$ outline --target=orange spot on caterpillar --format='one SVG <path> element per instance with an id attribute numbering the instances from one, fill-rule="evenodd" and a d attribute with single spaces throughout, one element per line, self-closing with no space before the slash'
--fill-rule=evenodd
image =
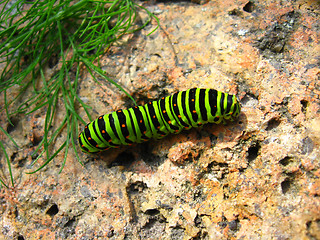
<path id="1" fill-rule="evenodd" d="M 194 99 L 191 99 L 192 102 L 194 102 Z"/>
<path id="2" fill-rule="evenodd" d="M 121 125 L 123 128 L 127 126 L 124 124 Z"/>
<path id="3" fill-rule="evenodd" d="M 163 110 L 163 113 L 166 113 L 166 110 Z"/>
<path id="4" fill-rule="evenodd" d="M 178 105 L 174 104 L 174 108 L 175 107 Z"/>
<path id="5" fill-rule="evenodd" d="M 181 118 L 181 115 L 178 115 L 178 118 Z"/>
<path id="6" fill-rule="evenodd" d="M 140 120 L 140 124 L 141 123 L 144 121 Z"/>
<path id="7" fill-rule="evenodd" d="M 102 119 L 102 116 L 100 116 L 99 119 Z"/>
<path id="8" fill-rule="evenodd" d="M 194 113 L 196 113 L 196 110 L 191 111 Z"/>
<path id="9" fill-rule="evenodd" d="M 96 147 L 99 147 L 99 145 L 96 145 Z"/>
<path id="10" fill-rule="evenodd" d="M 86 130 L 88 127 L 89 126 L 85 126 Z"/>
<path id="11" fill-rule="evenodd" d="M 108 142 L 112 142 L 111 138 L 110 140 L 109 138 Z"/>
<path id="12" fill-rule="evenodd" d="M 125 137 L 128 139 L 131 137 L 129 135 Z"/>
<path id="13" fill-rule="evenodd" d="M 91 140 L 93 138 L 89 137 L 88 140 Z"/>
<path id="14" fill-rule="evenodd" d="M 121 110 L 116 111 L 119 113 L 120 113 L 123 111 Z"/>
<path id="15" fill-rule="evenodd" d="M 172 123 L 169 119 L 168 123 L 171 124 Z"/>
<path id="16" fill-rule="evenodd" d="M 156 118 L 155 114 L 154 116 L 153 114 L 153 118 Z"/>
<path id="17" fill-rule="evenodd" d="M 102 129 L 102 133 L 105 133 L 107 131 L 103 130 Z"/>
<path id="18" fill-rule="evenodd" d="M 158 126 L 157 129 L 160 129 L 160 126 Z"/>

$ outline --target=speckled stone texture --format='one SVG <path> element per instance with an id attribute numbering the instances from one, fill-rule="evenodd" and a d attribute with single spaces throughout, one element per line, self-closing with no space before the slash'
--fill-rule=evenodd
<path id="1" fill-rule="evenodd" d="M 161 140 L 105 152 L 97 155 L 88 155 L 79 152 L 84 168 L 77 162 L 74 153 L 70 152 L 62 174 L 58 174 L 63 161 L 63 154 L 59 156 L 41 172 L 27 176 L 32 160 L 30 154 L 41 138 L 44 119 L 43 113 L 15 119 L 16 127 L 9 131 L 22 148 L 17 150 L 8 142 L 16 185 L 14 189 L 0 189 L 0 239 L 28 240 L 33 239 L 198 239 L 272 239 L 283 240 L 320 239 L 320 84 L 320 5 L 319 1 L 225 0 L 226 1 L 168 2 L 143 3 L 145 7 L 155 14 L 160 20 L 161 28 L 151 35 L 147 35 L 156 25 L 155 21 L 140 32 L 125 37 L 110 49 L 105 57 L 101 58 L 103 69 L 135 98 L 139 104 L 194 87 L 204 87 L 237 94 L 242 104 L 242 113 L 238 121 L 225 125 L 209 125 L 167 137 Z M 93 107 L 91 113 L 94 117 L 122 108 L 133 106 L 132 102 L 121 92 L 109 83 L 101 80 L 102 85 L 97 85 L 89 74 L 83 73 L 83 80 L 78 93 L 82 100 Z M 1 164 L 4 174 L 8 175 L 3 155 Z M 64 137 L 63 132 L 53 149 L 57 149 Z M 2 111 L 1 122 L 6 127 L 6 118 Z M 142 12 L 140 21 L 146 21 L 147 15 Z M 87 119 L 83 109 L 79 109 L 80 114 Z M 56 121 L 63 117 L 57 114 Z"/>

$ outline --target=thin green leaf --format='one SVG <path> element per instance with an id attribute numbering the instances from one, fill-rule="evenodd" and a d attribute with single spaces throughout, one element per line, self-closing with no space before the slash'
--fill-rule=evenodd
<path id="1" fill-rule="evenodd" d="M 14 181 L 11 167 L 11 163 L 6 151 L 4 145 L 3 146 L 2 142 L 0 142 L 0 146 L 3 151 L 4 154 L 6 158 L 9 172 L 11 181 L 12 187 L 14 187 Z"/>
<path id="2" fill-rule="evenodd" d="M 14 144 L 18 149 L 19 147 L 18 145 L 14 140 L 7 132 L 8 131 L 5 131 L 0 125 L 0 131 L 2 131 Z"/>

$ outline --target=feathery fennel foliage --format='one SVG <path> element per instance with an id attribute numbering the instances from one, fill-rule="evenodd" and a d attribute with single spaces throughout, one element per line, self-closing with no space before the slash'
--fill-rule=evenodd
<path id="1" fill-rule="evenodd" d="M 75 106 L 79 105 L 83 106 L 90 120 L 92 120 L 88 112 L 88 107 L 77 95 L 81 66 L 85 66 L 87 70 L 96 80 L 95 75 L 105 78 L 124 92 L 134 101 L 130 95 L 120 86 L 106 75 L 100 67 L 93 64 L 96 59 L 104 53 L 109 46 L 123 35 L 136 31 L 146 26 L 152 18 L 156 18 L 144 8 L 131 0 L 116 0 L 112 1 L 84 0 L 75 1 L 67 0 L 42 0 L 32 1 L 18 0 L 14 1 L 6 0 L 0 2 L 0 43 L 0 93 L 4 100 L 4 106 L 0 106 L 0 112 L 5 112 L 10 123 L 11 116 L 23 113 L 27 115 L 41 109 L 46 109 L 44 128 L 44 136 L 35 151 L 38 155 L 33 164 L 44 154 L 47 160 L 37 169 L 29 173 L 35 173 L 44 167 L 53 160 L 55 156 L 64 150 L 64 159 L 60 171 L 63 169 L 71 145 L 79 162 L 81 163 L 76 149 L 77 127 L 79 122 L 86 123 L 79 115 Z M 53 132 L 50 128 L 53 124 L 57 105 L 59 101 L 64 103 L 65 118 Z M 59 69 L 49 79 L 45 78 L 44 70 L 51 63 L 56 55 L 56 61 L 59 65 Z M 66 131 L 66 138 L 56 151 L 51 153 L 48 148 L 54 143 L 56 138 L 62 131 Z M 4 144 L 0 142 L 0 147 L 6 159 L 12 186 L 14 184 L 10 161 Z M 138 10 L 146 11 L 149 16 L 149 21 L 137 27 Z M 19 86 L 19 94 L 14 97 L 8 95 L 12 86 Z M 32 96 L 21 103 L 17 100 L 22 98 L 26 91 L 32 89 Z M 0 129 L 17 147 L 17 144 L 4 129 Z M 9 186 L 0 177 L 0 185 Z M 14 111 L 9 109 L 15 103 Z M 70 72 L 76 73 L 70 77 Z"/>

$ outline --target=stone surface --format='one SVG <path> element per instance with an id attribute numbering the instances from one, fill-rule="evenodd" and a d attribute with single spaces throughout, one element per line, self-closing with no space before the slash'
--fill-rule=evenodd
<path id="1" fill-rule="evenodd" d="M 94 155 L 79 153 L 84 167 L 77 162 L 74 153 L 70 152 L 63 172 L 59 174 L 64 155 L 58 155 L 53 162 L 36 174 L 27 175 L 32 161 L 31 153 L 41 138 L 44 116 L 41 112 L 25 118 L 15 119 L 16 127 L 9 132 L 22 148 L 18 150 L 8 141 L 8 153 L 12 162 L 16 185 L 14 189 L 1 188 L 0 227 L 0 239 L 241 239 L 320 239 L 320 102 L 319 98 L 320 58 L 320 2 L 311 0 L 283 1 L 269 0 L 265 1 L 227 0 L 223 1 L 201 1 L 202 5 L 189 2 L 161 2 L 144 5 L 159 18 L 162 27 L 154 33 L 147 35 L 155 26 L 155 22 L 140 32 L 126 37 L 110 49 L 108 53 L 101 61 L 104 70 L 133 96 L 139 104 L 192 87 L 204 87 L 237 94 L 242 104 L 242 114 L 237 122 L 226 125 L 209 125 L 160 140 Z M 82 100 L 93 107 L 91 114 L 95 116 L 134 105 L 128 98 L 111 84 L 101 80 L 102 85 L 96 84 L 89 74 L 84 74 L 79 94 Z M 8 175 L 4 158 L 1 159 L 4 175 Z M 56 149 L 64 137 L 63 133 L 52 150 Z M 2 126 L 6 126 L 5 116 L 1 115 Z M 141 13 L 141 21 L 145 21 L 147 16 Z M 85 117 L 85 112 L 80 108 L 80 115 Z M 57 121 L 63 117 L 58 115 Z"/>

